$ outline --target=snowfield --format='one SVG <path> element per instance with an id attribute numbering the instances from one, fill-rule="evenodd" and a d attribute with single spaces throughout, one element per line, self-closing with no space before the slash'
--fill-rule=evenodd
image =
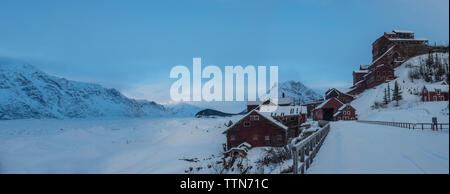
<path id="1" fill-rule="evenodd" d="M 0 173 L 183 173 L 192 163 L 181 159 L 197 158 L 201 162 L 213 156 L 220 156 L 223 150 L 222 144 L 226 142 L 226 137 L 222 133 L 225 129 L 224 123 L 230 120 L 234 122 L 240 117 L 233 117 L 209 119 L 197 118 L 163 118 L 141 119 L 107 120 L 16 120 L 0 121 Z"/>
<path id="2" fill-rule="evenodd" d="M 315 159 L 307 173 L 313 174 L 328 173 L 334 174 L 343 173 L 347 174 L 356 173 L 408 173 L 421 174 L 430 173 L 449 174 L 449 136 L 448 132 L 435 132 L 428 130 L 423 131 L 419 130 L 410 130 L 402 128 L 368 124 L 351 121 L 340 121 L 331 123 L 331 129 Z"/>

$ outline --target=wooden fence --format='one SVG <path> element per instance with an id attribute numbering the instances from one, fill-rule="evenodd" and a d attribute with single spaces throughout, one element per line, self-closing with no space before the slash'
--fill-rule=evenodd
<path id="1" fill-rule="evenodd" d="M 306 138 L 297 142 L 294 138 L 291 143 L 291 147 L 293 156 L 293 174 L 298 174 L 300 169 L 300 174 L 304 174 L 305 172 L 310 166 L 315 156 L 318 152 L 330 129 L 330 125 L 328 122 L 325 126 Z M 299 162 L 301 163 L 299 168 Z"/>
<path id="2" fill-rule="evenodd" d="M 376 121 L 370 121 L 358 120 L 357 122 L 367 123 L 370 124 L 374 124 L 390 126 L 405 128 L 411 129 L 413 130 L 417 129 L 421 130 L 430 129 L 436 131 L 441 130 L 448 130 L 449 128 L 449 123 L 439 123 L 435 124 L 431 123 L 414 123 L 400 122 L 396 122 Z"/>

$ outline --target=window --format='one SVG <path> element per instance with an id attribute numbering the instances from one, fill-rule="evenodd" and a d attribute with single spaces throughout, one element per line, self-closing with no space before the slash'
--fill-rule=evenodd
<path id="1" fill-rule="evenodd" d="M 277 141 L 281 142 L 282 140 L 282 136 L 281 135 L 277 135 Z"/>
<path id="2" fill-rule="evenodd" d="M 250 120 L 252 121 L 259 120 L 259 115 L 250 115 Z"/>
<path id="3" fill-rule="evenodd" d="M 440 95 L 441 94 L 441 90 L 440 89 L 436 89 L 437 95 Z"/>
<path id="4" fill-rule="evenodd" d="M 343 111 L 343 115 L 346 115 L 346 111 Z"/>
<path id="5" fill-rule="evenodd" d="M 256 135 L 254 135 L 253 138 L 253 140 L 258 140 L 258 136 Z"/>
<path id="6" fill-rule="evenodd" d="M 299 113 L 299 109 L 297 107 L 296 109 L 296 113 Z"/>
<path id="7" fill-rule="evenodd" d="M 250 127 L 250 122 L 246 122 L 248 121 L 244 122 L 244 127 Z"/>
<path id="8" fill-rule="evenodd" d="M 444 96 L 439 97 L 441 98 L 441 101 L 444 101 L 445 100 Z"/>
<path id="9" fill-rule="evenodd" d="M 290 117 L 290 120 L 293 121 L 295 120 L 295 117 Z"/>
<path id="10" fill-rule="evenodd" d="M 293 114 L 294 113 L 294 109 L 292 109 L 294 108 L 290 109 L 290 114 Z"/>
<path id="11" fill-rule="evenodd" d="M 437 101 L 437 96 L 433 96 L 433 101 Z"/>
<path id="12" fill-rule="evenodd" d="M 231 141 L 234 141 L 235 140 L 235 136 L 233 135 L 231 135 L 230 138 Z"/>
<path id="13" fill-rule="evenodd" d="M 265 136 L 265 140 L 268 141 L 270 140 L 270 136 Z"/>

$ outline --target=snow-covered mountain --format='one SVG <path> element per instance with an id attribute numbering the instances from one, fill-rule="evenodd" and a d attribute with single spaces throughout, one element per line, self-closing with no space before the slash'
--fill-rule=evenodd
<path id="1" fill-rule="evenodd" d="M 322 99 L 323 99 L 323 96 L 316 91 L 313 90 L 307 87 L 303 84 L 300 82 L 290 80 L 292 81 L 281 82 L 279 85 L 279 95 L 280 97 L 284 93 L 286 97 L 290 97 L 294 99 L 296 103 L 302 103 L 300 104 L 312 102 Z"/>
<path id="2" fill-rule="evenodd" d="M 365 90 L 364 92 L 356 96 L 355 100 L 350 104 L 355 108 L 358 115 L 358 119 L 363 120 L 398 121 L 396 122 L 431 122 L 431 117 L 437 117 L 440 122 L 448 123 L 448 105 L 449 105 L 448 101 L 440 102 L 422 102 L 419 95 L 424 85 L 435 84 L 439 84 L 442 82 L 436 81 L 435 83 L 427 82 L 423 79 L 414 79 L 410 76 L 412 71 L 420 68 L 428 58 L 428 54 L 425 54 L 411 58 L 395 69 L 395 79 L 386 83 L 384 83 L 373 88 Z M 383 102 L 384 92 L 385 88 L 390 87 L 392 95 L 392 91 L 396 80 L 402 92 L 403 100 L 399 101 L 399 106 L 396 106 L 396 102 L 391 102 L 384 108 L 373 108 L 374 102 Z M 438 56 L 442 65 L 448 69 L 449 59 L 449 53 L 436 53 L 431 56 L 435 57 Z"/>
<path id="3" fill-rule="evenodd" d="M 115 89 L 108 89 L 96 84 L 73 81 L 47 74 L 27 63 L 15 60 L 4 58 L 0 58 L 0 120 L 10 119 L 45 118 L 63 118 L 122 117 L 189 116 L 194 116 L 201 108 L 190 105 L 179 104 L 166 107 L 152 101 L 130 99 L 125 96 Z"/>

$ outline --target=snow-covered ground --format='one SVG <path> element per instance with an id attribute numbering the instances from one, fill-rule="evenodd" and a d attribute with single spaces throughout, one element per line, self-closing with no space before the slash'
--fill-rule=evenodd
<path id="1" fill-rule="evenodd" d="M 418 173 L 438 173 L 449 174 L 449 136 L 448 132 L 439 132 L 415 130 L 415 131 L 402 128 L 384 126 L 359 123 L 352 121 L 341 121 L 332 123 L 330 131 L 310 168 L 306 171 L 311 174 L 320 173 Z"/>
<path id="2" fill-rule="evenodd" d="M 182 173 L 193 164 L 182 159 L 196 158 L 200 161 L 211 159 L 212 155 L 219 156 L 223 150 L 221 145 L 227 141 L 222 133 L 225 129 L 224 123 L 230 120 L 235 122 L 240 116 L 233 117 L 209 119 L 197 118 L 164 118 L 142 119 L 106 120 L 16 120 L 0 121 L 0 173 Z"/>

